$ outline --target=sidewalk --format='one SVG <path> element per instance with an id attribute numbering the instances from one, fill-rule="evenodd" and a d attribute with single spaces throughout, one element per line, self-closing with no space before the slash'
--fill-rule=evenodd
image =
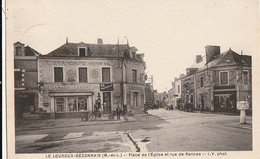
<path id="1" fill-rule="evenodd" d="M 225 125 L 228 126 L 237 128 L 244 129 L 252 130 L 252 117 L 247 117 L 246 120 L 246 124 L 240 124 L 240 121 L 238 120 L 235 122 L 226 123 Z"/>
<path id="2" fill-rule="evenodd" d="M 108 115 L 104 115 L 100 118 L 93 119 L 89 119 L 89 121 L 81 121 L 81 118 L 68 118 L 56 119 L 36 120 L 22 120 L 15 124 L 16 131 L 25 131 L 32 130 L 49 129 L 58 128 L 69 127 L 88 126 L 94 125 L 113 124 L 127 122 L 133 122 L 137 119 L 134 118 L 134 116 L 121 116 L 120 120 L 117 120 L 116 117 L 113 119 L 108 119 Z"/>

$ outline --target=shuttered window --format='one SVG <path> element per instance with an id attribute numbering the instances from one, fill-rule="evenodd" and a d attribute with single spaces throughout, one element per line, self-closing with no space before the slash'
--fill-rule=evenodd
<path id="1" fill-rule="evenodd" d="M 79 82 L 88 82 L 87 69 L 88 68 L 79 68 Z"/>
<path id="2" fill-rule="evenodd" d="M 61 67 L 55 67 L 54 70 L 54 82 L 63 82 L 63 68 Z"/>
<path id="3" fill-rule="evenodd" d="M 110 68 L 102 68 L 102 82 L 111 82 L 110 72 Z"/>

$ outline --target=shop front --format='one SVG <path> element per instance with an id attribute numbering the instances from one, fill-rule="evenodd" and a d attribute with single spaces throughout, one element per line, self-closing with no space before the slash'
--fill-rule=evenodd
<path id="1" fill-rule="evenodd" d="M 223 91 L 219 92 L 215 92 L 214 95 L 214 109 L 215 111 L 232 112 L 236 112 L 236 91 Z"/>
<path id="2" fill-rule="evenodd" d="M 53 104 L 52 105 L 51 112 L 55 112 L 55 118 L 62 118 L 66 117 L 70 118 L 81 117 L 87 114 L 87 112 L 91 112 L 93 109 L 93 94 L 92 92 L 86 93 L 65 93 L 51 92 L 50 94 L 51 100 Z"/>

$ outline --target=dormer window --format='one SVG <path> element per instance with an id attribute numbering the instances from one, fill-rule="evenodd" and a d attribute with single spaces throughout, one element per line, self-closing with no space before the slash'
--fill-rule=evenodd
<path id="1" fill-rule="evenodd" d="M 78 56 L 83 57 L 87 56 L 87 48 L 85 47 L 80 47 L 82 48 L 78 48 Z"/>
<path id="2" fill-rule="evenodd" d="M 22 47 L 16 47 L 16 56 L 22 56 Z"/>
<path id="3" fill-rule="evenodd" d="M 136 52 L 133 51 L 132 54 L 132 58 L 135 59 L 136 57 Z"/>

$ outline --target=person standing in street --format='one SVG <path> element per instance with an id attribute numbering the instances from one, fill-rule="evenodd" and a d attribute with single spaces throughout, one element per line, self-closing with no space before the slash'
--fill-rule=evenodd
<path id="1" fill-rule="evenodd" d="M 121 110 L 119 106 L 118 105 L 116 109 L 117 119 L 120 119 Z"/>

